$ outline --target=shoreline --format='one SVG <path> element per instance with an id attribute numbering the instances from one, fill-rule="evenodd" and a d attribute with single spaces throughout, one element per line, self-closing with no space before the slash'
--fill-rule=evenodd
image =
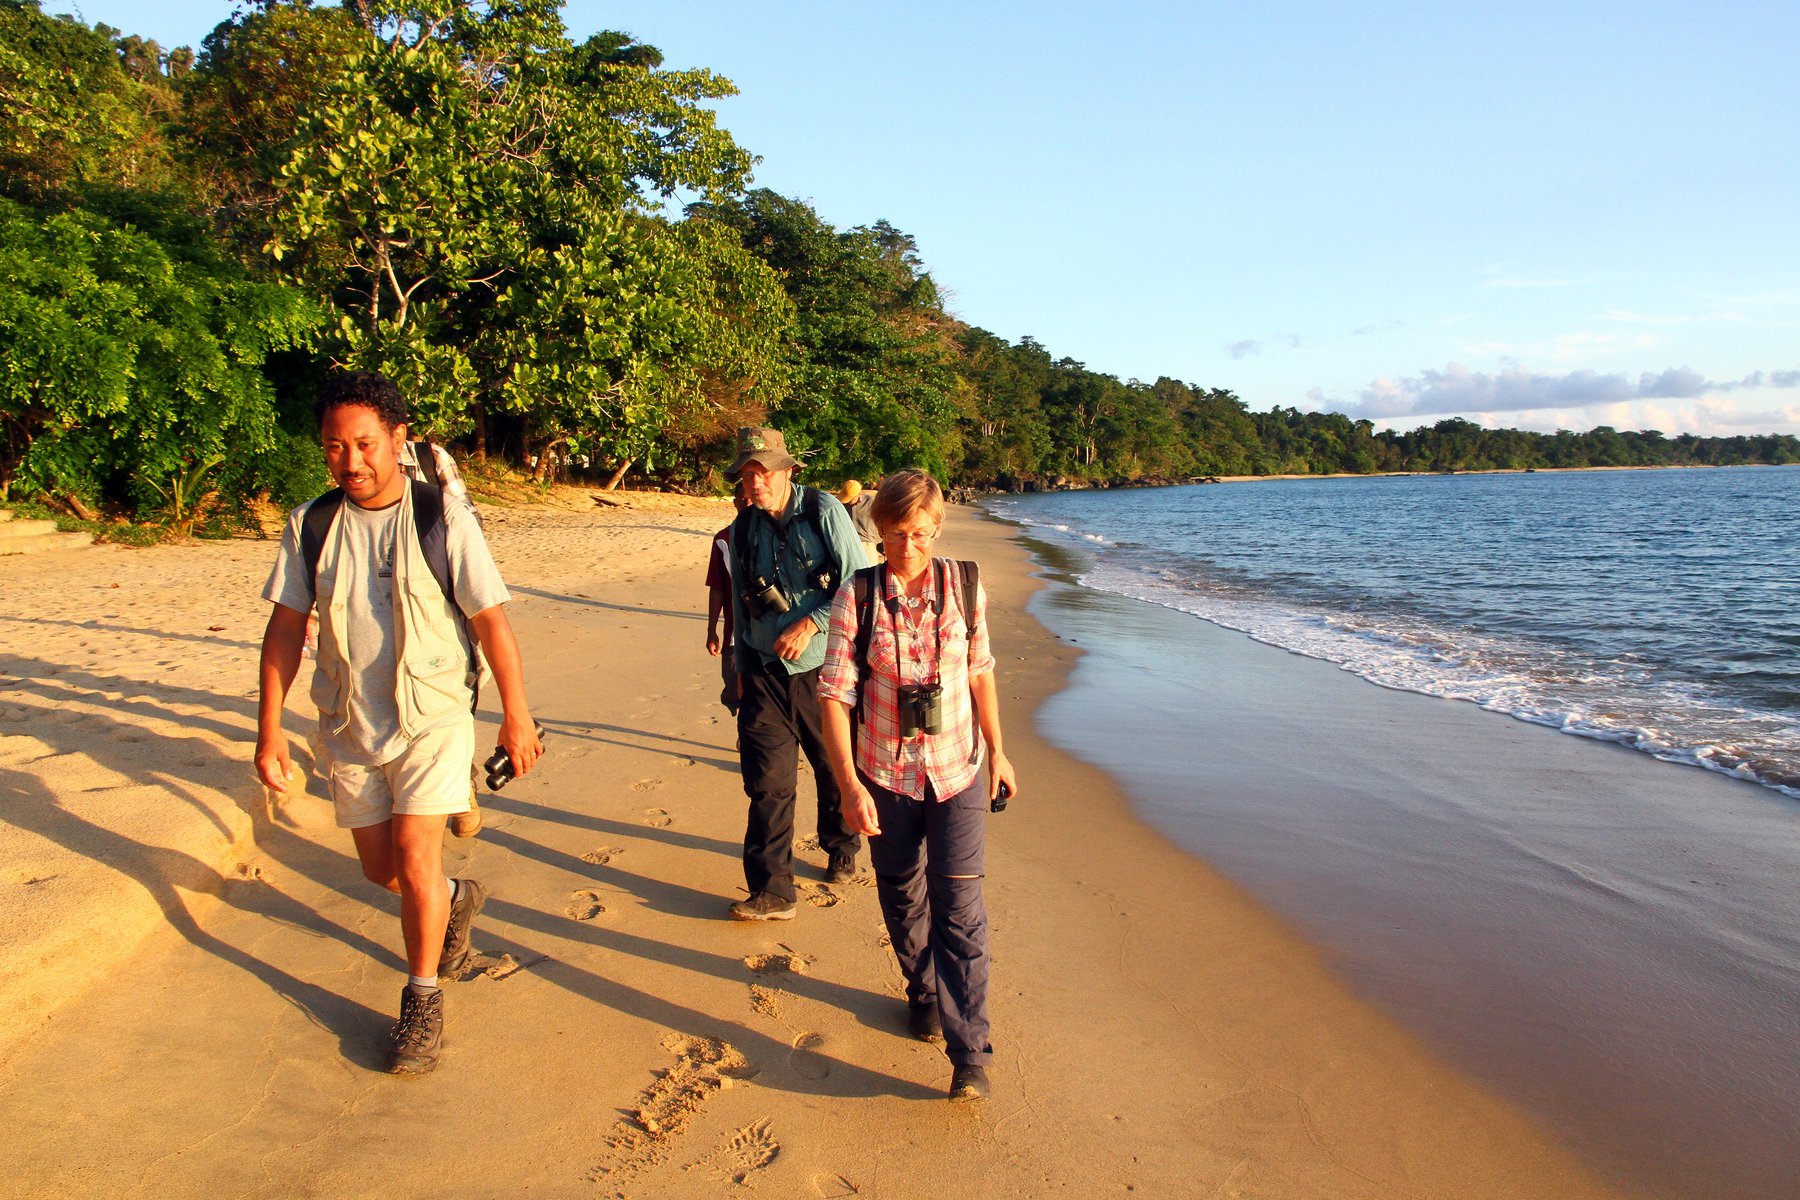
<path id="1" fill-rule="evenodd" d="M 362 1195 L 380 1169 L 400 1196 L 518 1193 L 640 1199 L 756 1185 L 780 1195 L 907 1197 L 956 1190 L 997 1197 L 1214 1192 L 1301 1198 L 1618 1196 L 1528 1115 L 1453 1069 L 1331 974 L 1316 947 L 1138 817 L 1117 783 L 1045 742 L 1035 713 L 1063 689 L 1083 650 L 1056 639 L 1026 609 L 1041 583 L 1008 529 L 955 510 L 942 552 L 980 560 L 991 596 L 1008 750 L 1021 770 L 1021 796 L 989 826 L 989 900 L 994 942 L 995 1100 L 973 1108 L 943 1104 L 944 1054 L 903 1037 L 899 984 L 866 875 L 849 888 L 818 883 L 822 855 L 802 838 L 800 918 L 772 929 L 721 918 L 739 888 L 743 801 L 712 662 L 701 652 L 704 551 L 724 504 L 633 497 L 626 512 L 490 509 L 488 531 L 508 580 L 536 714 L 551 730 L 544 767 L 485 801 L 488 827 L 473 841 L 446 843 L 450 868 L 487 881 L 493 897 L 475 931 L 483 968 L 451 991 L 447 1061 L 428 1081 L 395 1081 L 377 1069 L 399 971 L 392 903 L 366 886 L 316 791 L 267 809 L 247 769 L 258 603 L 220 593 L 262 582 L 272 544 L 74 553 L 43 565 L 4 646 L 11 736 L 0 742 L 10 787 L 33 787 L 41 832 L 75 826 L 142 846 L 146 813 L 220 808 L 252 832 L 234 864 L 192 884 L 165 880 L 170 856 L 202 862 L 200 834 L 166 851 L 118 859 L 63 836 L 60 869 L 115 877 L 119 888 L 163 901 L 140 943 L 103 945 L 80 974 L 51 961 L 14 959 L 16 974 L 63 978 L 72 994 L 0 1055 L 9 1173 L 0 1194 Z M 101 629 L 54 624 L 112 581 L 130 594 Z M 101 812 L 78 789 L 101 767 L 146 789 Z M 15 828 L 11 848 L 49 856 L 54 848 Z M 300 686 L 287 725 L 297 735 L 310 723 Z M 811 829 L 804 772 L 798 834 Z M 23 903 L 28 884 L 8 876 L 4 891 Z"/>
<path id="2" fill-rule="evenodd" d="M 1800 841 L 1779 791 L 1529 722 L 1505 720 L 1467 703 L 1377 686 L 1342 669 L 1177 610 L 1085 588 L 1060 574 L 1054 551 L 1018 530 L 1053 581 L 1034 609 L 1052 630 L 1088 651 L 1069 686 L 1040 710 L 1039 724 L 1053 741 L 1118 778 L 1140 816 L 1293 924 L 1353 987 L 1466 1071 L 1524 1104 L 1618 1178 L 1679 1200 L 1772 1195 L 1800 1166 L 1782 1131 L 1800 1117 L 1792 1009 L 1793 903 L 1780 899 Z M 1197 733 L 1230 749 L 1208 754 Z"/>

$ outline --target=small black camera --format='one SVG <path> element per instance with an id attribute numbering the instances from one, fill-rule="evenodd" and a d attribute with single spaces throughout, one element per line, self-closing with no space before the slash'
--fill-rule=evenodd
<path id="1" fill-rule="evenodd" d="M 990 812 L 995 813 L 1005 812 L 1012 792 L 1010 786 L 1003 781 L 999 785 L 990 805 Z"/>
<path id="2" fill-rule="evenodd" d="M 943 720 L 943 701 L 941 684 L 905 685 L 898 689 L 898 703 L 900 723 L 900 737 L 905 738 L 921 734 L 932 735 L 942 732 Z"/>
<path id="3" fill-rule="evenodd" d="M 497 747 L 495 751 L 482 765 L 486 773 L 486 782 L 488 790 L 497 792 L 515 777 L 515 769 L 509 754 L 503 748 Z M 541 744 L 547 732 L 541 724 L 535 724 L 535 734 Z"/>

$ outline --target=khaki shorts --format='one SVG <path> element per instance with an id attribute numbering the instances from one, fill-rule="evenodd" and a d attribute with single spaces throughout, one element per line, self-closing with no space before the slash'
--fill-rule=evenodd
<path id="1" fill-rule="evenodd" d="M 329 763 L 326 778 L 340 828 L 355 829 L 378 825 L 397 815 L 452 815 L 470 810 L 470 770 L 475 751 L 474 717 L 467 715 L 432 729 L 413 740 L 398 758 L 377 766 Z"/>

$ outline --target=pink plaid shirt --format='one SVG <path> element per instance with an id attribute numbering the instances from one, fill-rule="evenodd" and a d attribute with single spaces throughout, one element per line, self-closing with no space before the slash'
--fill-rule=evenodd
<path id="1" fill-rule="evenodd" d="M 879 597 L 873 606 L 873 626 L 868 651 L 870 676 L 855 745 L 855 764 L 866 779 L 903 796 L 922 799 L 928 781 L 941 801 L 969 787 L 980 771 L 981 755 L 969 680 L 995 669 L 985 619 L 985 591 L 977 582 L 972 623 L 961 613 L 954 561 L 934 558 L 918 610 L 893 609 Z M 833 600 L 826 653 L 818 685 L 819 698 L 850 706 L 854 725 L 859 688 L 855 651 L 858 624 L 853 580 L 846 580 Z M 902 684 L 926 684 L 936 681 L 943 687 L 942 732 L 901 740 L 897 691 Z M 934 614 L 940 562 L 946 569 L 947 594 L 941 618 Z M 888 595 L 898 595 L 898 581 L 888 578 Z"/>

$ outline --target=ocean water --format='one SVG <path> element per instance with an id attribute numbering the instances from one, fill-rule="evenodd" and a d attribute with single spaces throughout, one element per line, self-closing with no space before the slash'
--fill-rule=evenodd
<path id="1" fill-rule="evenodd" d="M 1495 712 L 1742 778 L 1800 799 L 1800 468 L 1687 469 L 1278 481 L 1146 490 L 1058 493 L 991 500 L 989 510 L 1071 554 L 1075 579 L 1088 588 L 1162 605 L 1301 654 L 1327 661 L 1381 686 L 1468 701 Z"/>
<path id="2" fill-rule="evenodd" d="M 1800 609 L 1793 550 L 1800 519 L 1800 468 L 1742 469 L 1283 481 L 1002 498 L 988 507 L 1021 527 L 1047 584 L 1031 601 L 1038 620 L 1083 651 L 1066 688 L 1036 713 L 1045 736 L 1120 780 L 1142 817 L 1295 926 L 1339 976 L 1457 1066 L 1528 1110 L 1603 1173 L 1656 1200 L 1763 1200 L 1800 1191 L 1800 888 Z"/>

